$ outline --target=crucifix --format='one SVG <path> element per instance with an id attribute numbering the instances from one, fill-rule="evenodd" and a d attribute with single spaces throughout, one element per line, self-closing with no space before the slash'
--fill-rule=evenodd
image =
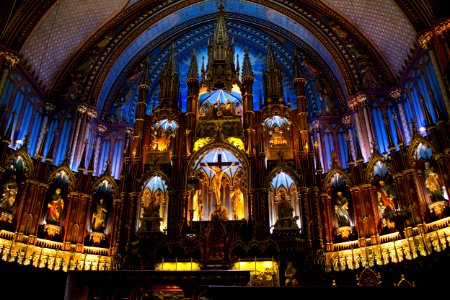
<path id="1" fill-rule="evenodd" d="M 213 187 L 215 193 L 216 199 L 216 205 L 219 206 L 221 205 L 221 194 L 222 182 L 222 178 L 225 172 L 229 170 L 232 166 L 236 165 L 236 162 L 222 162 L 222 158 L 221 154 L 218 154 L 218 161 L 209 163 L 208 165 L 205 161 L 204 166 L 211 170 L 214 174 L 214 177 L 211 178 L 211 183 Z M 228 166 L 224 169 L 222 169 L 222 166 Z"/>

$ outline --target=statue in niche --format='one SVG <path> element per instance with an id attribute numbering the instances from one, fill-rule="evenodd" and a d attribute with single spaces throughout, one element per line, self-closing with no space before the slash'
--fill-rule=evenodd
<path id="1" fill-rule="evenodd" d="M 286 145 L 287 143 L 287 141 L 282 131 L 279 126 L 274 126 L 273 131 L 271 134 L 270 140 L 269 142 L 271 146 L 282 145 Z"/>
<path id="2" fill-rule="evenodd" d="M 163 201 L 163 195 L 161 191 L 159 190 L 158 190 L 150 197 L 151 201 L 148 208 L 149 215 L 153 217 L 160 217 L 160 208 Z"/>
<path id="3" fill-rule="evenodd" d="M 232 216 L 234 220 L 240 220 L 244 219 L 244 196 L 242 192 L 239 187 L 235 187 L 232 192 L 231 194 L 232 212 Z"/>
<path id="4" fill-rule="evenodd" d="M 203 217 L 204 207 L 203 203 L 203 199 L 202 195 L 201 190 L 197 190 L 194 192 L 193 199 L 193 204 L 192 208 L 194 211 L 193 221 L 194 220 L 201 221 Z"/>
<path id="5" fill-rule="evenodd" d="M 206 120 L 210 120 L 217 119 L 219 115 L 219 111 L 220 103 L 219 99 L 217 99 L 216 103 L 213 104 L 208 106 L 209 105 L 202 105 L 203 108 L 204 106 L 205 114 L 205 118 Z"/>
<path id="6" fill-rule="evenodd" d="M 64 202 L 63 198 L 61 194 L 61 190 L 60 188 L 56 188 L 54 193 L 51 197 L 50 201 L 47 205 L 47 223 L 60 226 L 61 218 L 61 216 L 63 212 L 64 206 Z"/>
<path id="7" fill-rule="evenodd" d="M 425 185 L 428 196 L 432 203 L 433 202 L 445 200 L 446 200 L 444 194 L 444 185 L 442 184 L 438 174 L 435 172 L 429 161 L 426 161 L 424 165 L 425 169 L 424 171 L 425 181 Z"/>
<path id="8" fill-rule="evenodd" d="M 389 175 L 385 175 L 382 179 L 380 176 L 376 175 L 374 179 L 374 183 L 377 195 L 377 204 L 380 212 L 379 231 L 380 235 L 391 233 L 395 231 L 395 223 L 389 217 L 389 213 L 394 212 L 395 210 L 395 194 L 391 183 L 391 179 Z"/>
<path id="9" fill-rule="evenodd" d="M 152 193 L 147 187 L 143 192 L 142 201 L 143 208 L 142 221 L 142 230 L 146 231 L 159 232 L 160 230 L 160 223 L 162 219 L 160 215 L 161 215 L 161 207 L 164 203 L 164 194 L 160 189 Z"/>
<path id="10" fill-rule="evenodd" d="M 222 105 L 221 106 L 219 102 L 218 111 L 218 115 L 221 116 L 235 116 L 236 114 L 235 110 L 235 106 L 228 97 L 227 99 L 226 97 L 226 103 Z"/>
<path id="11" fill-rule="evenodd" d="M 225 206 L 221 205 L 216 205 L 216 207 L 214 211 L 211 216 L 211 219 L 214 220 L 214 219 L 219 220 L 229 220 L 228 215 L 229 214 L 228 210 Z"/>
<path id="12" fill-rule="evenodd" d="M 157 129 L 153 131 L 152 136 L 152 150 L 157 151 L 167 151 L 169 147 L 170 143 L 171 135 L 167 132 L 161 129 Z"/>
<path id="13" fill-rule="evenodd" d="M 145 213 L 150 205 L 151 193 L 150 189 L 146 188 L 145 188 L 143 192 L 142 199 L 141 203 L 144 210 Z"/>
<path id="14" fill-rule="evenodd" d="M 276 222 L 274 226 L 275 229 L 298 229 L 298 225 L 297 225 L 296 221 L 300 217 L 296 216 L 293 216 L 294 210 L 292 206 L 286 190 L 283 188 L 279 189 L 278 202 L 278 217 Z"/>
<path id="15" fill-rule="evenodd" d="M 293 209 L 288 199 L 286 191 L 284 189 L 280 189 L 278 207 L 278 218 L 284 218 L 288 217 L 288 218 L 293 216 Z"/>
<path id="16" fill-rule="evenodd" d="M 394 199 L 394 195 L 392 189 L 392 185 L 390 184 L 386 184 L 386 182 L 382 179 L 378 181 L 377 192 L 378 205 L 380 209 L 381 214 L 383 215 L 387 212 L 395 211 Z"/>
<path id="17" fill-rule="evenodd" d="M 106 205 L 103 198 L 102 197 L 96 205 L 96 209 L 92 215 L 92 230 L 95 232 L 103 232 L 106 227 L 107 221 L 107 215 L 108 211 L 106 207 Z"/>
<path id="18" fill-rule="evenodd" d="M 327 89 L 325 89 L 319 94 L 319 98 L 322 102 L 323 100 L 323 106 L 321 112 L 322 115 L 331 115 L 335 113 L 336 113 L 336 108 L 333 103 L 334 102 L 333 98 L 333 94 L 328 92 Z"/>
<path id="19" fill-rule="evenodd" d="M 293 266 L 291 261 L 289 261 L 288 260 L 287 265 L 285 272 L 285 286 L 288 287 L 295 287 L 299 286 L 299 283 L 296 277 L 297 271 L 298 270 L 294 267 Z"/>
<path id="20" fill-rule="evenodd" d="M 425 161 L 424 166 L 424 175 L 425 179 L 424 181 L 426 194 L 431 202 L 428 206 L 429 212 L 429 221 L 435 221 L 441 219 L 441 218 L 450 216 L 450 206 L 447 200 L 445 193 L 444 185 L 441 180 L 439 176 L 431 165 L 430 161 Z"/>
<path id="21" fill-rule="evenodd" d="M 3 188 L 2 201 L 0 204 L 0 209 L 8 213 L 12 213 L 18 191 L 18 186 L 16 180 L 16 176 L 12 175 L 8 181 L 4 184 Z"/>
<path id="22" fill-rule="evenodd" d="M 349 205 L 348 198 L 343 195 L 342 191 L 338 191 L 336 194 L 335 205 L 335 212 L 338 224 L 338 227 L 346 226 L 350 226 L 350 222 Z"/>

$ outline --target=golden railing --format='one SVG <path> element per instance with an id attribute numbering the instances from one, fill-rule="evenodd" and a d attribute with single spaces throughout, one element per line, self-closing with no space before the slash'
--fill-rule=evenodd
<path id="1" fill-rule="evenodd" d="M 20 235 L 10 232 L 4 230 L 0 230 L 0 256 L 2 261 L 40 268 L 45 268 L 57 271 L 61 270 L 65 272 L 72 270 L 112 270 L 112 256 L 111 249 L 92 247 L 88 247 L 81 245 L 73 245 L 69 243 L 64 243 L 40 239 L 33 236 L 28 236 Z"/>
<path id="2" fill-rule="evenodd" d="M 347 242 L 332 244 L 329 251 L 325 251 L 325 270 L 329 272 L 359 269 L 366 266 L 385 265 L 432 255 L 450 248 L 450 217 L 430 223 L 406 228 L 402 234 L 397 232 L 381 236 L 376 236 Z M 66 272 L 70 270 L 112 270 L 113 253 L 111 249 L 83 246 L 40 239 L 33 236 L 25 236 L 3 230 L 0 230 L 0 256 L 2 261 L 24 265 L 29 265 L 39 268 L 45 268 L 56 271 L 61 270 Z"/>
<path id="3" fill-rule="evenodd" d="M 328 272 L 335 271 L 354 270 L 365 266 L 384 265 L 401 262 L 405 260 L 411 260 L 445 250 L 450 247 L 450 217 L 449 217 L 427 224 L 421 224 L 413 228 L 411 227 L 405 228 L 403 234 L 397 232 L 381 236 L 376 236 L 369 238 L 360 238 L 360 240 L 334 244 L 330 246 L 331 251 L 325 251 L 325 267 Z"/>

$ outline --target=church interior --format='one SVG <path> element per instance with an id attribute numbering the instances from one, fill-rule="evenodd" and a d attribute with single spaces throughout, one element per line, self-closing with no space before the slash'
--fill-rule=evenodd
<path id="1" fill-rule="evenodd" d="M 370 288 L 372 295 L 398 295 L 424 288 L 449 288 L 450 275 L 450 83 L 449 16 L 442 1 L 400 0 L 302 0 L 251 1 L 187 0 L 40 0 L 1 2 L 0 23 L 0 272 L 3 284 L 13 290 L 17 298 L 40 295 L 57 299 L 225 299 L 242 297 L 281 297 L 307 289 L 331 296 Z"/>

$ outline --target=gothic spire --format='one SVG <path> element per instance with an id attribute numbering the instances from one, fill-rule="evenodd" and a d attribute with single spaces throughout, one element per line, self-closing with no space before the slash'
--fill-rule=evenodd
<path id="1" fill-rule="evenodd" d="M 238 82 L 238 78 L 234 62 L 235 58 L 234 47 L 233 42 L 230 40 L 226 24 L 224 13 L 224 7 L 220 3 L 217 21 L 212 42 L 208 41 L 208 55 L 206 69 L 206 71 L 202 65 L 202 85 L 205 86 L 208 92 L 219 89 L 223 89 L 231 92 L 233 85 Z"/>
<path id="2" fill-rule="evenodd" d="M 36 158 L 41 159 L 43 158 L 43 154 L 45 142 L 48 135 L 48 125 L 45 126 L 41 141 L 39 145 L 39 147 L 36 153 Z"/>
<path id="3" fill-rule="evenodd" d="M 263 75 L 264 89 L 265 98 L 269 104 L 284 104 L 283 94 L 282 77 L 282 72 L 276 60 L 272 47 L 272 43 L 270 41 L 267 47 L 266 68 Z"/>
<path id="4" fill-rule="evenodd" d="M 28 151 L 28 147 L 30 138 L 30 132 L 28 132 L 25 136 L 24 142 L 23 143 L 20 147 L 20 148 L 26 150 L 24 151 Z"/>
<path id="5" fill-rule="evenodd" d="M 250 78 L 252 79 L 254 78 L 254 74 L 252 68 L 252 66 L 250 58 L 248 51 L 248 49 L 246 46 L 245 50 L 243 63 L 242 72 L 242 80 L 243 82 L 246 78 Z"/>
<path id="6" fill-rule="evenodd" d="M 177 73 L 176 67 L 175 52 L 174 46 L 172 42 L 170 49 L 170 52 L 168 60 L 166 63 L 165 69 L 165 73 L 168 74 L 172 75 L 176 73 Z"/>
<path id="7" fill-rule="evenodd" d="M 435 127 L 435 125 L 433 121 L 429 110 L 425 103 L 424 97 L 423 96 L 419 96 L 419 98 L 423 106 L 425 116 L 427 125 L 427 130 L 434 129 Z"/>
<path id="8" fill-rule="evenodd" d="M 213 44 L 218 45 L 228 45 L 229 43 L 229 37 L 226 25 L 226 23 L 224 15 L 224 7 L 222 3 L 221 3 L 218 8 L 219 10 L 217 23 L 214 32 L 214 39 Z"/>
<path id="9" fill-rule="evenodd" d="M 271 41 L 268 43 L 267 50 L 266 65 L 266 69 L 270 70 L 271 69 L 279 69 L 279 67 L 276 61 L 272 46 L 272 42 Z"/>
<path id="10" fill-rule="evenodd" d="M 192 52 L 192 54 L 188 72 L 187 77 L 187 82 L 193 81 L 198 82 L 198 66 L 196 54 L 195 48 Z"/>
<path id="11" fill-rule="evenodd" d="M 68 146 L 66 152 L 64 156 L 64 159 L 62 163 L 60 164 L 62 165 L 66 165 L 64 166 L 70 167 L 70 161 L 71 147 Z M 54 144 L 53 142 L 52 144 Z M 56 136 L 55 137 L 56 139 Z M 56 157 L 56 154 L 55 155 Z"/>
<path id="12" fill-rule="evenodd" d="M 236 76 L 239 77 L 240 67 L 239 54 L 236 54 Z"/>
<path id="13" fill-rule="evenodd" d="M 175 112 L 177 108 L 179 96 L 179 75 L 176 64 L 175 53 L 174 45 L 172 44 L 170 48 L 170 53 L 167 61 L 165 65 L 165 71 L 161 74 L 160 81 L 160 102 L 158 106 L 160 113 L 159 117 L 163 118 L 167 118 Z"/>
<path id="14" fill-rule="evenodd" d="M 393 116 L 394 124 L 397 136 L 398 142 L 398 146 L 401 147 L 402 147 L 404 142 L 403 138 L 402 133 L 396 121 L 397 117 L 395 114 Z"/>
<path id="15" fill-rule="evenodd" d="M 111 162 L 109 158 L 106 162 L 105 169 L 102 175 L 103 176 L 107 175 L 111 175 Z"/>

